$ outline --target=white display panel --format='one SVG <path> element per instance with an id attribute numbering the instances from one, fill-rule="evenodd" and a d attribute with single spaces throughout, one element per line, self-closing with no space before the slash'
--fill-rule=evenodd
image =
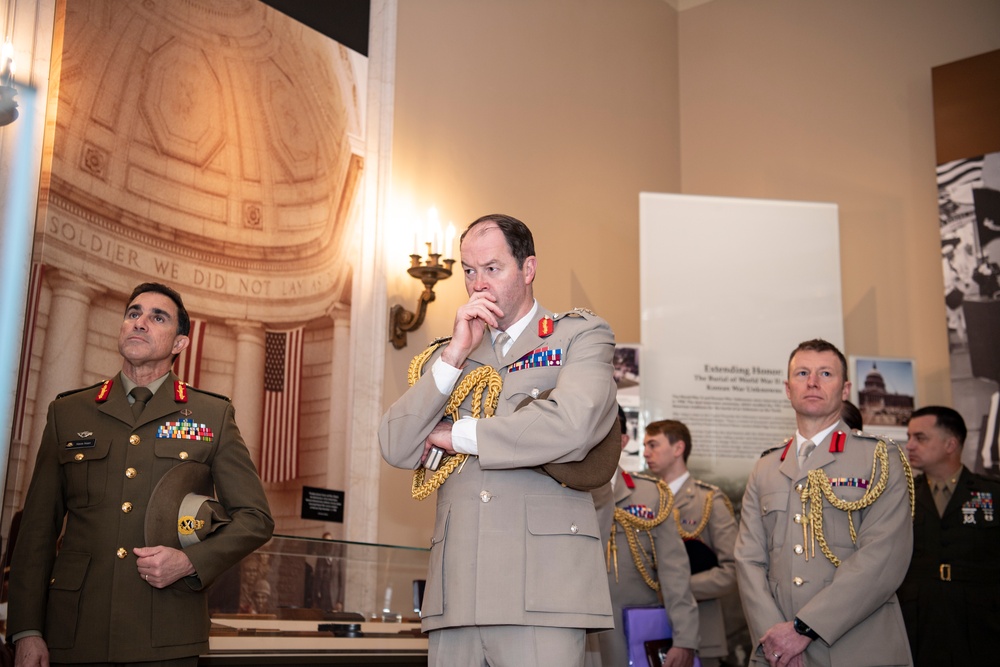
<path id="1" fill-rule="evenodd" d="M 644 193 L 640 194 L 640 244 L 641 330 L 643 355 L 642 410 L 644 424 L 665 417 L 686 422 L 692 433 L 693 447 L 689 465 L 696 476 L 717 482 L 744 480 L 752 464 L 765 449 L 776 446 L 795 432 L 794 416 L 784 392 L 788 355 L 800 341 L 822 337 L 844 350 L 837 205 L 831 204 Z"/>

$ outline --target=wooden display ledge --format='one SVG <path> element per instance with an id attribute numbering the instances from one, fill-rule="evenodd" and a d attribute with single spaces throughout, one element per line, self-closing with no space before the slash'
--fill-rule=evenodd
<path id="1" fill-rule="evenodd" d="M 285 620 L 263 616 L 243 616 L 226 618 L 214 616 L 209 654 L 199 657 L 199 667 L 244 667 L 323 664 L 343 667 L 381 665 L 422 666 L 427 664 L 428 643 L 426 636 L 420 634 L 420 624 L 413 622 L 360 622 L 362 637 L 337 637 L 328 632 L 319 632 L 317 627 L 330 621 Z M 346 626 L 349 622 L 335 622 Z"/>

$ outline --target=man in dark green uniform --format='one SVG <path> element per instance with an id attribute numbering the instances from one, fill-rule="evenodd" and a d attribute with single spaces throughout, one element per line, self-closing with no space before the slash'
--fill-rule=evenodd
<path id="1" fill-rule="evenodd" d="M 1000 629 L 1000 521 L 995 504 L 1000 494 L 1000 482 L 973 473 L 962 464 L 962 451 L 967 432 L 964 420 L 956 410 L 941 406 L 928 406 L 913 412 L 908 424 L 907 452 L 912 466 L 923 472 L 916 480 L 913 556 L 898 595 L 916 667 L 938 667 L 997 664 Z"/>
<path id="2" fill-rule="evenodd" d="M 149 665 L 193 666 L 208 647 L 209 622 L 205 589 L 220 574 L 271 538 L 273 522 L 263 488 L 235 421 L 234 409 L 226 398 L 190 388 L 169 371 L 176 355 L 189 345 L 190 320 L 179 294 L 163 284 L 143 283 L 132 292 L 119 333 L 118 348 L 124 362 L 120 374 L 91 387 L 62 394 L 50 404 L 12 562 L 8 634 L 15 641 L 17 665 L 31 667 L 50 664 Z M 175 467 L 192 461 L 208 466 L 219 502 L 232 519 L 205 539 L 182 549 L 144 542 L 145 515 L 164 508 L 150 507 L 150 498 L 160 479 Z"/>

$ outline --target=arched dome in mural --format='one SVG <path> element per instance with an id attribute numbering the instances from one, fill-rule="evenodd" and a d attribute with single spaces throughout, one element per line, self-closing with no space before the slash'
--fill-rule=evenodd
<path id="1" fill-rule="evenodd" d="M 354 221 L 358 215 L 363 141 L 365 58 L 254 0 L 124 0 L 113 3 L 73 0 L 66 7 L 58 82 L 50 181 L 43 195 L 43 261 L 127 293 L 137 281 L 153 278 L 172 283 L 203 310 L 226 316 L 280 322 L 283 303 L 295 299 L 297 319 L 321 314 L 334 303 L 349 303 Z"/>

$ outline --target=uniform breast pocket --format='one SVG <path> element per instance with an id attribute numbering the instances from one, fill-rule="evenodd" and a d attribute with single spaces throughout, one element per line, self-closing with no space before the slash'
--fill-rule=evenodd
<path id="1" fill-rule="evenodd" d="M 851 521 L 848 521 L 848 513 L 842 508 L 854 505 L 864 497 L 866 489 L 856 487 L 833 484 L 832 488 L 834 494 L 838 500 L 839 507 L 834 507 L 827 498 L 823 500 L 823 534 L 830 546 L 851 549 L 856 545 L 851 535 L 851 525 L 852 521 L 856 532 L 861 530 L 864 518 L 864 509 L 859 509 L 851 512 Z M 838 552 L 838 555 L 849 555 L 849 552 Z"/>
<path id="2" fill-rule="evenodd" d="M 765 494 L 761 496 L 760 505 L 761 518 L 765 532 L 769 540 L 769 549 L 774 549 L 783 545 L 789 498 L 789 492 L 782 491 Z"/>
<path id="3" fill-rule="evenodd" d="M 184 461 L 192 461 L 202 463 L 208 462 L 213 448 L 212 443 L 193 439 L 169 438 L 158 438 L 154 442 L 154 452 L 156 457 Z"/>
<path id="4" fill-rule="evenodd" d="M 528 399 L 536 399 L 546 392 L 554 388 L 558 377 L 558 367 L 543 367 L 539 368 L 526 368 L 518 371 L 508 372 L 504 380 L 503 394 L 512 404 L 517 405 Z"/>
<path id="5" fill-rule="evenodd" d="M 112 443 L 111 439 L 103 439 L 90 437 L 64 443 L 58 454 L 58 459 L 67 482 L 66 487 L 68 505 L 72 508 L 89 507 L 101 503 L 108 485 L 109 464 L 108 458 Z"/>

